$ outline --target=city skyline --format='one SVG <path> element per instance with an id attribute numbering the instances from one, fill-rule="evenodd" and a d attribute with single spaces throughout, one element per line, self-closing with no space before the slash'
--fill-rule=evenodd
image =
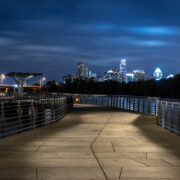
<path id="1" fill-rule="evenodd" d="M 171 1 L 167 0 L 157 0 L 155 3 L 149 0 L 129 0 L 110 1 L 102 0 L 88 0 L 84 1 L 80 0 L 47 0 L 41 1 L 7 0 L 1 3 L 0 10 L 1 14 L 0 18 L 1 22 L 0 33 L 0 74 L 11 72 L 41 72 L 50 80 L 60 81 L 62 76 L 68 73 L 76 73 L 76 66 L 77 62 L 84 61 L 89 64 L 89 68 L 94 72 L 104 72 L 110 69 L 117 69 L 121 56 L 127 58 L 129 64 L 132 64 L 131 69 L 143 69 L 147 74 L 152 75 L 157 66 L 162 69 L 165 78 L 168 74 L 178 74 L 179 70 L 180 27 L 179 18 L 180 2 L 176 0 Z"/>
<path id="2" fill-rule="evenodd" d="M 146 78 L 147 76 L 147 80 L 150 79 L 154 79 L 158 80 L 163 79 L 174 78 L 174 77 L 176 74 L 169 73 L 171 74 L 164 75 L 164 71 L 160 79 L 156 78 L 155 73 L 160 71 L 162 70 L 158 67 L 155 67 L 153 73 L 154 74 L 147 74 L 143 69 L 137 68 L 132 69 L 132 65 L 130 65 L 131 69 L 130 70 L 129 65 L 126 58 L 121 58 L 119 61 L 119 70 L 118 67 L 117 67 L 113 69 L 110 66 L 106 71 L 102 72 L 98 72 L 92 71 L 91 67 L 90 69 L 88 63 L 84 61 L 85 62 L 77 62 L 76 67 L 76 72 L 74 73 L 69 73 L 65 74 L 55 82 L 64 82 L 64 76 L 66 79 L 66 76 L 71 76 L 85 78 L 90 78 L 92 77 L 98 80 L 99 78 L 99 80 L 103 78 L 105 81 L 105 75 L 111 71 L 117 73 L 119 73 L 125 76 L 128 75 L 128 76 L 132 76 L 132 74 L 140 73 L 141 74 L 145 74 Z M 40 77 L 39 79 L 35 77 L 34 80 L 27 81 L 31 83 L 30 84 L 38 83 L 41 85 L 42 83 L 42 79 L 44 82 L 53 81 L 55 80 L 53 78 L 53 80 L 46 78 L 48 77 L 43 74 L 41 75 L 44 77 Z M 4 73 L 0 75 L 1 84 L 5 84 L 1 82 L 7 81 L 7 84 L 14 84 L 16 82 L 10 78 L 6 77 L 6 76 Z"/>

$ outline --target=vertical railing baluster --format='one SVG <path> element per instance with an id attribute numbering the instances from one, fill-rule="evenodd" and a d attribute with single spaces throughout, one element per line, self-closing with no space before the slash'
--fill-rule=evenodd
<path id="1" fill-rule="evenodd" d="M 167 117 L 168 109 L 168 102 L 166 100 L 165 109 L 165 129 L 168 129 L 168 123 L 167 125 L 168 115 Z"/>
<path id="2" fill-rule="evenodd" d="M 140 112 L 140 106 L 139 108 L 140 105 L 140 101 L 138 96 L 137 101 L 138 99 L 137 103 L 138 101 L 137 106 L 137 112 Z"/>
<path id="3" fill-rule="evenodd" d="M 80 95 L 78 95 L 79 103 L 77 104 L 82 104 L 82 99 Z"/>
<path id="4" fill-rule="evenodd" d="M 33 100 L 31 102 L 31 116 L 33 124 L 33 129 L 37 128 L 36 127 L 36 121 L 35 110 Z"/>
<path id="5" fill-rule="evenodd" d="M 120 95 L 119 101 L 120 100 L 119 104 L 120 102 L 120 108 L 122 111 L 122 98 Z"/>
<path id="6" fill-rule="evenodd" d="M 123 95 L 123 110 L 125 110 L 125 97 Z"/>
<path id="7" fill-rule="evenodd" d="M 148 99 L 148 113 L 151 114 L 152 114 L 151 109 L 151 100 Z"/>
<path id="8" fill-rule="evenodd" d="M 128 112 L 128 99 L 130 98 L 126 97 L 126 109 Z"/>
<path id="9" fill-rule="evenodd" d="M 178 134 L 180 137 L 180 103 L 178 103 L 178 116 L 177 121 L 178 127 L 177 132 L 178 130 Z"/>
<path id="10" fill-rule="evenodd" d="M 156 123 L 162 127 L 162 102 L 160 101 L 158 101 L 157 108 L 157 112 Z"/>
<path id="11" fill-rule="evenodd" d="M 1 123 L 0 121 L 1 127 L 1 137 L 4 137 L 5 135 L 5 113 L 4 106 L 4 102 L 1 102 Z"/>
<path id="12" fill-rule="evenodd" d="M 21 104 L 19 100 L 18 101 L 18 132 L 20 133 L 22 130 L 22 119 L 21 115 L 22 113 Z"/>
<path id="13" fill-rule="evenodd" d="M 170 121 L 171 126 L 170 129 L 171 127 L 171 132 L 176 132 L 176 129 L 174 129 L 174 102 L 172 102 L 171 105 L 171 123 Z"/>
<path id="14" fill-rule="evenodd" d="M 117 95 L 116 98 L 116 108 L 118 108 L 119 97 Z"/>
<path id="15" fill-rule="evenodd" d="M 136 99 L 134 96 L 133 101 L 133 111 L 135 111 L 135 107 Z"/>
<path id="16" fill-rule="evenodd" d="M 156 98 L 154 105 L 154 111 L 156 117 L 157 115 L 157 108 L 158 100 Z"/>
<path id="17" fill-rule="evenodd" d="M 111 108 L 112 106 L 112 102 L 113 104 L 112 100 L 112 96 L 110 96 L 111 100 Z"/>
<path id="18" fill-rule="evenodd" d="M 116 108 L 116 96 L 114 96 L 114 100 L 113 107 Z"/>
<path id="19" fill-rule="evenodd" d="M 131 111 L 131 97 L 129 95 L 129 111 Z"/>
<path id="20" fill-rule="evenodd" d="M 143 113 L 145 113 L 145 98 L 143 96 Z"/>

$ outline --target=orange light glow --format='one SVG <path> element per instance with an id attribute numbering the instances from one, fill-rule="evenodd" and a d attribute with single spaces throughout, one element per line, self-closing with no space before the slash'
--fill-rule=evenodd
<path id="1" fill-rule="evenodd" d="M 79 98 L 75 98 L 75 102 L 79 102 Z"/>

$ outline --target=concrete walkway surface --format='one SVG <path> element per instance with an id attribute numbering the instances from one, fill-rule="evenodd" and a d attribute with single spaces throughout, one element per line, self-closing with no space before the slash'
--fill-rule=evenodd
<path id="1" fill-rule="evenodd" d="M 128 112 L 122 112 L 118 110 L 103 107 L 86 105 L 75 105 L 74 111 L 66 116 L 59 122 L 40 128 L 17 135 L 5 138 L 0 140 L 0 179 L 5 180 L 120 180 L 180 180 L 180 141 L 179 137 L 167 131 L 156 125 L 154 116 Z"/>

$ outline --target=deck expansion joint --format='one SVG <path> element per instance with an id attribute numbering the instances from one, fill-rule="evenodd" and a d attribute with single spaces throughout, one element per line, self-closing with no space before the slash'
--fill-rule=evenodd
<path id="1" fill-rule="evenodd" d="M 99 132 L 95 138 L 90 146 L 91 152 L 92 150 L 93 155 L 97 162 L 102 172 L 103 173 L 106 180 L 109 180 L 104 169 L 103 168 L 100 161 L 99 160 L 93 148 L 93 146 L 97 140 L 99 136 L 100 136 L 103 131 L 105 127 L 108 123 L 110 120 L 112 116 L 112 115 L 111 113 L 104 125 Z"/>
<path id="2" fill-rule="evenodd" d="M 117 178 L 121 179 L 123 168 L 121 168 L 120 171 L 119 177 Z"/>
<path id="3" fill-rule="evenodd" d="M 111 140 L 111 144 L 112 146 L 113 152 L 115 152 L 115 148 L 113 142 Z"/>

